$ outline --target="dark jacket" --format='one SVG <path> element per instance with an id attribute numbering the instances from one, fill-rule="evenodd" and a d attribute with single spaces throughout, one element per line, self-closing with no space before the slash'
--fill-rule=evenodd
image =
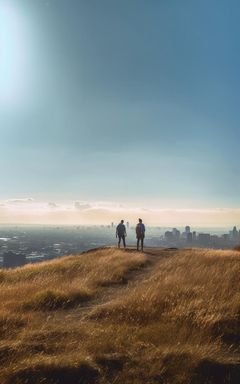
<path id="1" fill-rule="evenodd" d="M 116 229 L 116 234 L 119 236 L 125 236 L 126 234 L 126 228 L 124 224 L 120 223 L 120 225 L 119 223 Z"/>
<path id="2" fill-rule="evenodd" d="M 145 225 L 142 223 L 138 223 L 136 227 L 136 234 L 137 238 L 141 238 L 145 237 Z"/>

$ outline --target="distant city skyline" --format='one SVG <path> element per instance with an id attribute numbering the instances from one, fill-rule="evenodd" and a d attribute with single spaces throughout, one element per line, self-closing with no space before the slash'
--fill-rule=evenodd
<path id="1" fill-rule="evenodd" d="M 76 224 L 110 222 L 123 218 L 133 222 L 140 214 L 150 225 L 197 225 L 231 227 L 240 223 L 239 130 L 240 113 L 239 105 L 240 80 L 239 73 L 240 47 L 239 2 L 223 0 L 193 2 L 187 1 L 99 0 L 0 0 L 0 171 L 1 179 L 0 202 L 0 223 L 65 223 Z"/>
<path id="2" fill-rule="evenodd" d="M 111 246 L 116 245 L 116 225 L 109 225 L 82 226 L 38 225 L 0 225 L 0 268 L 14 268 L 29 263 L 37 263 L 45 260 L 49 260 L 63 256 L 77 254 L 96 247 Z M 198 247 L 217 249 L 239 248 L 240 236 L 240 232 L 235 226 L 232 230 L 224 232 L 219 229 L 207 231 L 199 228 L 198 232 L 188 226 L 180 230 L 176 228 L 170 230 L 164 231 L 164 227 L 148 227 L 145 246 L 150 247 L 169 247 L 173 248 Z M 135 226 L 127 227 L 127 246 L 133 247 L 136 243 L 136 237 Z"/>

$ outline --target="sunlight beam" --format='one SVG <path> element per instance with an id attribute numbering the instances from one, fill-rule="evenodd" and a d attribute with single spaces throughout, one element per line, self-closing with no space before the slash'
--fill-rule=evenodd
<path id="1" fill-rule="evenodd" d="M 24 99 L 24 95 L 26 91 L 28 79 L 28 61 L 27 36 L 24 17 L 14 3 L 10 3 L 10 1 L 6 1 L 0 3 L 0 100 L 1 104 L 13 105 L 13 104 L 18 103 Z"/>

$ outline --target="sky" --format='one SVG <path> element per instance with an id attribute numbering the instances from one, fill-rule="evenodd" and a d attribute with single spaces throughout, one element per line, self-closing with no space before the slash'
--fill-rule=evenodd
<path id="1" fill-rule="evenodd" d="M 240 47 L 240 5 L 238 0 L 170 0 L 0 0 L 0 173 L 1 177 L 0 200 L 0 222 L 83 223 L 104 223 L 124 217 L 132 222 L 140 215 L 150 224 L 181 225 L 188 224 L 212 226 L 240 225 L 239 139 Z"/>

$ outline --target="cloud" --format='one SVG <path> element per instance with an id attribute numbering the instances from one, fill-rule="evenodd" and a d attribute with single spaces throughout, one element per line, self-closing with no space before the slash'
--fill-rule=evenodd
<path id="1" fill-rule="evenodd" d="M 93 207 L 90 204 L 86 203 L 78 202 L 78 201 L 74 203 L 74 207 L 78 210 L 82 211 L 91 209 Z"/>
<path id="2" fill-rule="evenodd" d="M 21 204 L 24 203 L 30 203 L 34 202 L 34 199 L 32 198 L 23 198 L 19 199 L 13 199 L 7 200 L 7 203 Z"/>
<path id="3" fill-rule="evenodd" d="M 48 205 L 50 208 L 56 208 L 59 206 L 57 204 L 53 202 L 49 202 Z"/>
<path id="4" fill-rule="evenodd" d="M 121 219 L 124 219 L 132 224 L 136 223 L 140 216 L 147 225 L 152 225 L 168 227 L 177 227 L 188 225 L 195 227 L 226 227 L 230 228 L 234 225 L 240 226 L 240 208 L 228 208 L 194 209 L 185 209 L 159 208 L 137 207 L 133 205 L 123 205 L 118 202 L 83 202 L 79 201 L 64 203 L 46 202 L 36 201 L 30 198 L 25 199 L 17 199 L 4 201 L 0 202 L 0 223 L 57 224 L 81 224 L 85 225 L 108 224 L 112 222 L 117 222 Z"/>

